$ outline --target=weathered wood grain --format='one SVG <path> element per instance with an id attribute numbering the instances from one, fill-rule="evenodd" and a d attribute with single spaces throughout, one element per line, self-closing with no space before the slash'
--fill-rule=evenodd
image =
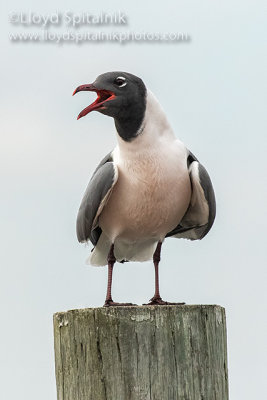
<path id="1" fill-rule="evenodd" d="M 100 308 L 69 311 L 55 314 L 54 319 L 55 354 L 58 400 L 228 400 L 228 391 L 225 313 L 223 307 L 212 305 L 183 306 L 151 306 Z"/>

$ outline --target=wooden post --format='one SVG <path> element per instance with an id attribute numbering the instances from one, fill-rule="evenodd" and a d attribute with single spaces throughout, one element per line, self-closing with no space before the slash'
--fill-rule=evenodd
<path id="1" fill-rule="evenodd" d="M 186 305 L 184 306 L 150 306 L 95 308 L 62 312 L 54 315 L 55 355 L 58 400 L 228 400 L 227 358 L 226 345 L 226 325 L 224 308 L 214 305 Z"/>

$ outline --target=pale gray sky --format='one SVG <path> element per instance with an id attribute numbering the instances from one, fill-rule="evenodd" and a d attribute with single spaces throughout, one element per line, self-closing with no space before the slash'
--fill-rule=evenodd
<path id="1" fill-rule="evenodd" d="M 141 77 L 158 98 L 165 110 L 176 134 L 196 155 L 207 168 L 214 183 L 218 207 L 217 218 L 213 229 L 203 241 L 197 242 L 170 239 L 165 242 L 160 272 L 162 297 L 175 301 L 182 300 L 189 304 L 219 304 L 227 308 L 229 371 L 231 400 L 266 399 L 266 296 L 266 123 L 264 97 L 265 69 L 263 61 L 265 32 L 263 1 L 202 0 L 166 1 L 158 4 L 150 0 L 145 2 L 113 1 L 104 0 L 99 3 L 85 0 L 76 2 L 49 0 L 45 2 L 9 1 L 1 10 L 1 144 L 0 149 L 1 199 L 1 292 L 2 316 L 1 343 L 1 399 L 47 400 L 56 398 L 54 373 L 52 316 L 54 312 L 75 308 L 102 306 L 106 288 L 106 268 L 93 268 L 84 265 L 90 249 L 77 243 L 75 231 L 76 215 L 84 189 L 97 163 L 115 144 L 113 121 L 95 112 L 76 122 L 76 116 L 95 96 L 86 92 L 72 99 L 72 91 L 80 84 L 92 82 L 100 73 L 113 70 L 129 71 Z M 123 45 L 110 43 L 92 44 L 10 43 L 8 34 L 12 32 L 40 32 L 38 27 L 13 26 L 8 21 L 8 13 L 19 11 L 27 13 L 31 10 L 42 14 L 67 11 L 92 13 L 124 11 L 130 20 L 127 27 L 86 27 L 88 31 L 187 32 L 192 38 L 191 43 L 169 44 L 141 43 Z M 114 275 L 114 298 L 119 301 L 145 302 L 153 295 L 153 263 L 117 265 Z M 49 30 L 66 31 L 65 26 Z"/>

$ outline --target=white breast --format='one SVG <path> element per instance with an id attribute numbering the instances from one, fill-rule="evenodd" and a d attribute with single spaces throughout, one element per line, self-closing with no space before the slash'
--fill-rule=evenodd
<path id="1" fill-rule="evenodd" d="M 148 94 L 146 111 L 141 134 L 131 142 L 124 142 L 119 136 L 117 146 L 113 154 L 114 161 L 118 168 L 119 174 L 118 180 L 107 204 L 100 215 L 99 223 L 103 231 L 112 242 L 119 238 L 124 241 L 135 242 L 147 240 L 157 241 L 164 238 L 167 233 L 177 226 L 187 209 L 190 200 L 191 192 L 190 181 L 186 163 L 187 151 L 183 143 L 176 139 L 160 106 L 150 91 Z"/>

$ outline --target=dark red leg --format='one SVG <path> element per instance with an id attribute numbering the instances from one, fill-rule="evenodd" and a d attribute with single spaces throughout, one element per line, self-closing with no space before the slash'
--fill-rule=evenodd
<path id="1" fill-rule="evenodd" d="M 153 256 L 153 259 L 155 271 L 155 292 L 154 296 L 150 299 L 150 301 L 147 305 L 182 305 L 186 303 L 172 303 L 164 301 L 162 299 L 159 292 L 159 273 L 158 273 L 161 251 L 162 242 L 158 242 L 156 249 Z"/>
<path id="2" fill-rule="evenodd" d="M 114 255 L 114 244 L 112 244 L 109 252 L 108 255 L 107 262 L 108 260 L 108 278 L 107 291 L 106 298 L 105 302 L 104 307 L 115 306 L 132 306 L 136 304 L 128 303 L 121 303 L 113 302 L 113 300 L 111 294 L 112 280 L 113 268 L 116 261 L 116 259 Z"/>

